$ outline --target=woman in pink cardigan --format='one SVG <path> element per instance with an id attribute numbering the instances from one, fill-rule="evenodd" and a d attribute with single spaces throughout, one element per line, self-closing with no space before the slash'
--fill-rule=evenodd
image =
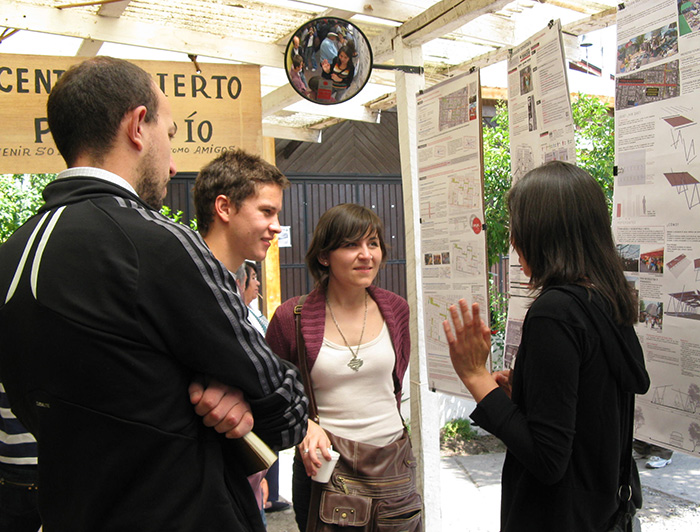
<path id="1" fill-rule="evenodd" d="M 330 460 L 329 448 L 331 443 L 328 433 L 375 446 L 385 446 L 400 439 L 404 434 L 403 421 L 399 410 L 402 382 L 409 360 L 409 309 L 406 300 L 391 292 L 372 285 L 386 258 L 382 222 L 372 210 L 353 204 L 341 204 L 329 209 L 319 220 L 305 261 L 316 282 L 316 287 L 305 300 L 301 313 L 301 329 L 306 347 L 307 363 L 318 408 L 319 423 L 309 419 L 308 431 L 295 456 L 293 483 L 293 499 L 296 518 L 300 531 L 306 530 L 310 502 L 311 482 L 323 459 Z M 298 364 L 294 309 L 300 297 L 295 297 L 282 304 L 275 312 L 265 337 L 273 351 L 282 358 Z M 311 512 L 318 512 L 318 508 L 311 508 Z"/>

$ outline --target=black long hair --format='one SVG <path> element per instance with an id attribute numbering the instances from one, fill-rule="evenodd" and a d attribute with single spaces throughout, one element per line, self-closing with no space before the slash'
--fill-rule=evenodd
<path id="1" fill-rule="evenodd" d="M 579 284 L 597 290 L 609 303 L 614 321 L 622 325 L 631 325 L 636 321 L 637 313 L 636 297 L 624 276 L 622 261 L 614 244 L 606 201 L 600 185 L 585 171 L 569 163 L 552 161 L 529 172 L 511 188 L 507 199 L 510 216 L 511 242 L 531 270 L 531 286 L 535 289 L 545 289 L 554 285 Z"/>

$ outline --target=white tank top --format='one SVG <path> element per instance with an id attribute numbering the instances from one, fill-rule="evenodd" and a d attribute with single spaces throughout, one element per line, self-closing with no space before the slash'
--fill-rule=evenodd
<path id="1" fill-rule="evenodd" d="M 395 365 L 396 357 L 385 322 L 378 337 L 360 346 L 358 357 L 364 362 L 357 372 L 346 365 L 353 357 L 347 346 L 333 343 L 324 338 L 318 357 L 311 372 L 311 377 L 319 413 L 320 425 L 334 434 L 346 438 L 378 446 L 384 446 L 398 439 L 403 431 L 402 421 L 397 408 L 392 373 Z"/>

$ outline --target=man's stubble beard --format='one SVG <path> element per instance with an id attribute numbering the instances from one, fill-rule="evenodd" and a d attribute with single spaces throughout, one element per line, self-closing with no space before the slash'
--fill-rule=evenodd
<path id="1" fill-rule="evenodd" d="M 159 173 L 152 152 L 149 151 L 139 165 L 138 172 L 139 177 L 135 187 L 138 196 L 151 207 L 159 212 L 163 205 L 165 184 L 159 178 Z"/>

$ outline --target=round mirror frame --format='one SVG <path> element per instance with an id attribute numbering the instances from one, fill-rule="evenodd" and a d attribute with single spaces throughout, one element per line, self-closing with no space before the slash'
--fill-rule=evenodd
<path id="1" fill-rule="evenodd" d="M 323 105 L 333 105 L 345 102 L 357 95 L 369 80 L 371 74 L 373 59 L 371 47 L 367 38 L 357 26 L 347 20 L 334 17 L 321 17 L 307 22 L 295 31 L 287 46 L 285 53 L 285 72 L 290 84 L 299 95 L 311 102 Z M 340 57 L 341 52 L 350 57 L 344 67 L 344 60 Z M 334 52 L 336 57 L 328 59 Z M 311 32 L 313 27 L 314 36 L 310 37 Z M 351 81 L 345 82 L 349 76 Z M 326 70 L 324 63 L 328 65 Z"/>

